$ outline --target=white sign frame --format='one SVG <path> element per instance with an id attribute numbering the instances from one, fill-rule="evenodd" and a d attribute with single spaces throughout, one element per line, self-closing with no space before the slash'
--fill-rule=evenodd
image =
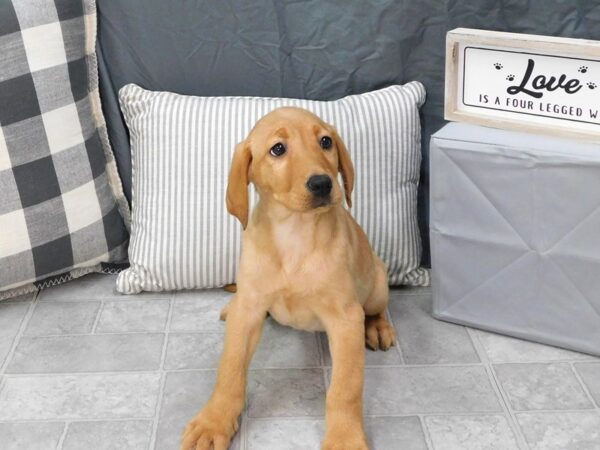
<path id="1" fill-rule="evenodd" d="M 447 33 L 446 45 L 445 119 L 507 129 L 600 141 L 600 42 L 587 40 L 500 32 L 462 28 L 458 28 Z M 507 60 L 506 64 L 491 62 Z"/>

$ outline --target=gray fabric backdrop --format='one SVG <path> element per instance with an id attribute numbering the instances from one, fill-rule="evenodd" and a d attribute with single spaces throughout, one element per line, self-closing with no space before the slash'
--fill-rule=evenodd
<path id="1" fill-rule="evenodd" d="M 429 264 L 428 225 L 428 156 L 429 136 L 443 125 L 445 31 L 458 27 L 467 27 L 593 39 L 600 40 L 600 0 L 298 0 L 294 1 L 252 0 L 227 1 L 223 0 L 97 0 L 99 16 L 99 56 L 102 99 L 110 134 L 127 196 L 131 191 L 131 168 L 127 134 L 117 103 L 117 90 L 125 84 L 133 82 L 147 89 L 208 96 L 231 95 L 271 96 L 328 100 L 413 80 L 420 80 L 427 89 L 428 99 L 422 110 L 423 140 L 422 180 L 419 199 L 419 220 L 424 240 L 424 263 Z"/>

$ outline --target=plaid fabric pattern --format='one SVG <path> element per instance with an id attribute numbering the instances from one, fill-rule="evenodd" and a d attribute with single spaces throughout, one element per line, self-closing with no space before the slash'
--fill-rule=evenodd
<path id="1" fill-rule="evenodd" d="M 17 295 L 92 271 L 107 270 L 103 264 L 126 259 L 127 231 L 129 213 L 108 140 L 98 92 L 97 64 L 95 52 L 96 32 L 95 2 L 90 0 L 3 0 L 0 4 L 0 298 Z"/>

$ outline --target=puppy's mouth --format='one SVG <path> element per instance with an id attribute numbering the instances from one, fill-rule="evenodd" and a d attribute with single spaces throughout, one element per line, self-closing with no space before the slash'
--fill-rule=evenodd
<path id="1" fill-rule="evenodd" d="M 314 209 L 326 207 L 332 205 L 332 200 L 330 195 L 323 197 L 313 197 L 312 202 L 311 200 L 311 205 Z"/>

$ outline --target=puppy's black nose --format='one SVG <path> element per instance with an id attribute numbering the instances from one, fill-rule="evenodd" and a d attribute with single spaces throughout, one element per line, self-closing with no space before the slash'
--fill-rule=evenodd
<path id="1" fill-rule="evenodd" d="M 308 180 L 306 184 L 307 187 L 310 192 L 317 197 L 325 197 L 329 195 L 332 189 L 332 182 L 331 178 L 327 175 L 312 175 Z"/>

